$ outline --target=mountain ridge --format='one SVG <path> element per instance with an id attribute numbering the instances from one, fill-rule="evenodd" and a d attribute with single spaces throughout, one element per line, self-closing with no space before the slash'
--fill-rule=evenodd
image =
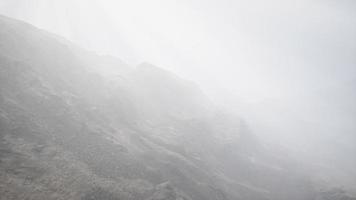
<path id="1" fill-rule="evenodd" d="M 294 161 L 274 155 L 255 138 L 242 119 L 226 111 L 216 110 L 209 100 L 197 86 L 169 72 L 148 64 L 133 68 L 118 59 L 99 56 L 66 43 L 51 34 L 16 20 L 0 16 L 0 187 L 1 199 L 80 199 L 84 200 L 97 199 L 148 199 L 152 200 L 167 199 L 221 200 L 238 199 L 260 200 L 265 199 L 308 199 L 312 200 L 321 195 L 313 186 L 305 172 L 300 170 Z"/>

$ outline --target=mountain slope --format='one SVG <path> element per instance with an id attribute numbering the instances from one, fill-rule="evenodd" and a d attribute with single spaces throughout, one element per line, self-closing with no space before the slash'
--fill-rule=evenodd
<path id="1" fill-rule="evenodd" d="M 81 199 L 85 200 L 98 199 L 193 199 L 198 200 L 221 199 L 296 199 L 315 199 L 318 194 L 314 189 L 306 174 L 294 163 L 281 154 L 276 155 L 258 141 L 240 118 L 223 111 L 216 110 L 197 86 L 155 66 L 148 64 L 132 67 L 115 58 L 99 56 L 76 47 L 60 38 L 21 22 L 0 16 L 0 195 L 0 199 Z"/>

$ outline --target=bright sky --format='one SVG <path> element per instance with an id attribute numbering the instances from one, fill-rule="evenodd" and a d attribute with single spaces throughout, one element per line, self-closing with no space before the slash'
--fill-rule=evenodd
<path id="1" fill-rule="evenodd" d="M 332 0 L 323 1 L 315 0 L 286 1 L 282 0 L 263 1 L 213 0 L 132 0 L 128 1 L 112 0 L 0 0 L 0 13 L 22 19 L 40 27 L 63 36 L 86 48 L 105 54 L 112 54 L 130 63 L 147 61 L 173 71 L 184 77 L 199 82 L 207 92 L 214 93 L 221 88 L 248 101 L 261 101 L 272 98 L 293 98 L 315 90 L 330 84 L 339 84 L 340 80 L 351 80 L 355 78 L 355 49 L 356 21 L 355 2 L 344 0 L 340 1 Z"/>
<path id="2" fill-rule="evenodd" d="M 230 104 L 243 101 L 248 104 L 257 104 L 253 109 L 270 109 L 269 111 L 257 113 L 273 113 L 281 117 L 286 110 L 292 118 L 320 123 L 331 132 L 340 131 L 351 132 L 356 130 L 353 121 L 356 114 L 355 102 L 356 58 L 356 2 L 351 0 L 251 0 L 247 1 L 235 0 L 84 0 L 0 0 L 0 13 L 12 17 L 24 20 L 36 26 L 63 36 L 81 46 L 101 54 L 112 54 L 131 64 L 147 61 L 159 66 L 173 71 L 183 77 L 197 82 L 206 92 L 219 101 Z M 295 122 L 286 128 L 297 130 L 301 125 Z M 275 124 L 284 122 L 276 119 Z M 265 117 L 271 119 L 270 114 Z"/>

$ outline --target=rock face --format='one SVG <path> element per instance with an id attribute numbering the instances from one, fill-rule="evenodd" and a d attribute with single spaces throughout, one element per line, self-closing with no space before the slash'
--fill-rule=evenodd
<path id="1" fill-rule="evenodd" d="M 121 200 L 125 199 L 140 200 L 161 200 L 165 199 L 194 200 L 263 200 L 268 199 L 279 200 L 310 200 L 318 197 L 307 175 L 292 161 L 282 154 L 271 153 L 270 149 L 257 140 L 239 117 L 215 109 L 197 86 L 178 77 L 171 73 L 149 64 L 132 67 L 115 58 L 98 56 L 80 49 L 60 38 L 21 22 L 4 17 L 0 18 L 0 199 L 44 199 Z"/>
<path id="2" fill-rule="evenodd" d="M 164 183 L 157 185 L 154 192 L 151 197 L 148 198 L 148 200 L 190 200 L 190 198 L 186 197 L 178 192 L 169 182 L 164 182 Z"/>
<path id="3" fill-rule="evenodd" d="M 325 190 L 320 192 L 318 195 L 317 200 L 356 200 L 356 198 L 354 197 L 349 196 L 343 189 L 337 188 L 333 188 L 331 189 Z"/>

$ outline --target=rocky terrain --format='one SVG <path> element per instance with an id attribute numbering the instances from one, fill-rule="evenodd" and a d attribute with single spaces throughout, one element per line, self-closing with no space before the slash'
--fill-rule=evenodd
<path id="1" fill-rule="evenodd" d="M 216 108 L 196 85 L 169 72 L 147 63 L 136 66 L 129 66 L 119 59 L 107 56 L 99 56 L 80 48 L 61 38 L 19 21 L 0 16 L 0 200 L 17 199 L 49 200 L 53 199 L 110 200 L 265 200 L 349 200 L 354 199 L 340 189 L 322 189 L 315 183 L 305 167 L 289 157 L 282 149 L 278 151 L 258 140 L 239 116 Z"/>

